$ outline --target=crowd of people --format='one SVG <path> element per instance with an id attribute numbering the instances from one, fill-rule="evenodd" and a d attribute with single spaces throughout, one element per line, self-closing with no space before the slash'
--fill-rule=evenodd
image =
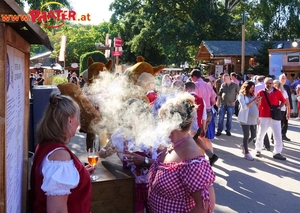
<path id="1" fill-rule="evenodd" d="M 243 139 L 240 146 L 244 158 L 250 161 L 254 160 L 248 148 L 248 143 L 255 142 L 256 157 L 260 157 L 264 148 L 271 149 L 266 132 L 269 126 L 274 134 L 270 141 L 274 143 L 273 158 L 281 160 L 287 159 L 282 155 L 283 141 L 290 140 L 287 136 L 288 122 L 293 109 L 292 94 L 289 87 L 284 86 L 287 78 L 284 74 L 280 75 L 278 80 L 262 76 L 258 76 L 253 80 L 240 81 L 235 73 L 221 73 L 217 79 L 212 75 L 205 77 L 200 69 L 194 69 L 187 75 L 171 76 L 167 74 L 160 76 L 161 80 L 153 83 L 147 83 L 147 88 L 144 92 L 149 101 L 140 98 L 132 97 L 125 101 L 118 109 L 115 120 L 117 127 L 109 136 L 108 143 L 99 149 L 99 157 L 104 158 L 117 153 L 125 168 L 130 168 L 135 178 L 135 212 L 140 213 L 149 212 L 153 213 L 168 212 L 214 212 L 215 196 L 213 185 L 215 177 L 212 167 L 219 157 L 214 153 L 211 140 L 222 135 L 224 128 L 224 120 L 226 115 L 225 131 L 227 136 L 231 136 L 232 118 L 235 113 L 243 131 Z M 50 102 L 37 128 L 38 146 L 36 150 L 31 177 L 31 185 L 35 194 L 34 205 L 36 212 L 84 212 L 89 213 L 91 209 L 91 185 L 88 171 L 66 145 L 74 135 L 79 125 L 79 107 L 71 98 L 58 94 L 51 94 Z M 122 81 L 122 75 L 115 75 L 113 80 L 114 84 L 113 89 L 128 88 L 128 85 L 116 87 L 117 83 Z M 78 76 L 72 74 L 68 82 L 80 86 Z M 96 107 L 99 111 L 103 110 L 100 100 Z M 272 111 L 280 112 L 280 117 L 274 117 Z M 300 79 L 298 85 L 292 84 L 292 87 L 300 88 Z"/>

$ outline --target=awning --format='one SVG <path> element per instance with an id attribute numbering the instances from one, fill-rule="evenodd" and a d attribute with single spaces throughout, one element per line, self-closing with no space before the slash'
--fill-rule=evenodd
<path id="1" fill-rule="evenodd" d="M 38 44 L 46 46 L 50 51 L 53 51 L 53 48 L 48 37 L 48 36 L 44 30 L 38 25 L 30 21 L 9 21 L 11 22 L 0 20 L 0 22 L 4 23 L 8 25 L 12 28 L 23 38 L 30 44 Z M 0 13 L 3 14 L 29 15 L 13 0 L 2 0 L 5 1 L 0 3 L 1 4 Z"/>

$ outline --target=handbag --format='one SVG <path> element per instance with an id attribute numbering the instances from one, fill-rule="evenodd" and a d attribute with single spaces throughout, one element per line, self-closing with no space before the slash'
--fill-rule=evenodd
<path id="1" fill-rule="evenodd" d="M 249 109 L 248 107 L 245 109 L 241 109 L 241 105 L 240 108 L 238 115 L 238 121 L 241 123 L 245 123 L 246 125 L 248 118 L 249 113 Z M 244 98 L 245 100 L 245 95 Z"/>
<path id="2" fill-rule="evenodd" d="M 274 120 L 282 120 L 282 116 L 280 107 L 278 106 L 271 105 L 269 100 L 266 94 L 266 91 L 264 91 L 264 94 L 265 96 L 271 111 L 271 118 Z"/>

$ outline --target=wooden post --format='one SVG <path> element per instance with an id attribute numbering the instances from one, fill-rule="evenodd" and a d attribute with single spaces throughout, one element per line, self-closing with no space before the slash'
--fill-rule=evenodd
<path id="1" fill-rule="evenodd" d="M 245 67 L 245 28 L 246 20 L 245 13 L 243 10 L 242 19 L 242 48 L 241 52 L 242 50 L 241 55 L 241 74 L 244 79 Z"/>
<path id="2" fill-rule="evenodd" d="M 27 211 L 28 173 L 28 149 L 29 127 L 29 91 L 30 85 L 29 80 L 30 44 L 44 44 L 49 50 L 53 50 L 47 34 L 36 24 L 19 20 L 13 22 L 0 22 L 0 74 L 2 77 L 0 79 L 0 154 L 1 158 L 0 163 L 0 213 L 11 213 L 9 212 L 19 213 Z M 9 0 L 1 0 L 0 7 L 1 14 L 28 15 L 18 5 L 15 1 Z"/>
<path id="3" fill-rule="evenodd" d="M 2 156 L 0 163 L 0 212 L 5 212 L 5 202 L 6 198 L 5 187 L 6 183 L 5 182 L 5 172 L 6 168 L 5 163 L 5 136 L 5 124 L 5 116 L 6 118 L 5 111 L 6 95 L 5 91 L 6 91 L 5 75 L 1 75 L 3 76 L 0 80 L 0 99 L 3 101 L 0 101 L 0 135 L 3 137 L 0 137 L 0 145 L 1 143 L 0 152 L 0 156 Z M 5 25 L 1 23 L 0 24 L 0 70 L 5 70 L 6 68 L 6 48 L 5 29 Z"/>
<path id="4" fill-rule="evenodd" d="M 11 28 L 7 25 L 1 23 L 1 34 L 0 38 L 1 48 L 1 70 L 4 71 L 0 74 L 6 77 L 0 80 L 1 86 L 0 99 L 5 100 L 0 103 L 5 105 L 0 107 L 1 122 L 0 135 L 3 135 L 0 140 L 0 149 L 4 157 L 4 161 L 0 161 L 2 174 L 0 179 L 1 191 L 4 195 L 0 194 L 1 208 L 1 212 L 22 212 L 26 209 L 28 174 L 28 143 L 29 109 L 29 66 L 30 44 L 27 42 Z M 2 126 L 4 123 L 4 129 Z"/>
<path id="5" fill-rule="evenodd" d="M 119 56 L 116 56 L 116 64 L 114 65 L 118 66 L 119 62 Z"/>

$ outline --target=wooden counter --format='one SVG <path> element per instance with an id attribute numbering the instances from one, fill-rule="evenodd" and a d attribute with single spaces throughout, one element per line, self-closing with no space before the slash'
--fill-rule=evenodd
<path id="1" fill-rule="evenodd" d="M 135 183 L 134 178 L 132 174 L 129 169 L 124 169 L 121 162 L 117 156 L 114 155 L 106 159 L 100 159 L 97 165 L 94 174 L 100 177 L 97 180 L 92 182 L 92 213 L 134 213 L 134 191 Z"/>

